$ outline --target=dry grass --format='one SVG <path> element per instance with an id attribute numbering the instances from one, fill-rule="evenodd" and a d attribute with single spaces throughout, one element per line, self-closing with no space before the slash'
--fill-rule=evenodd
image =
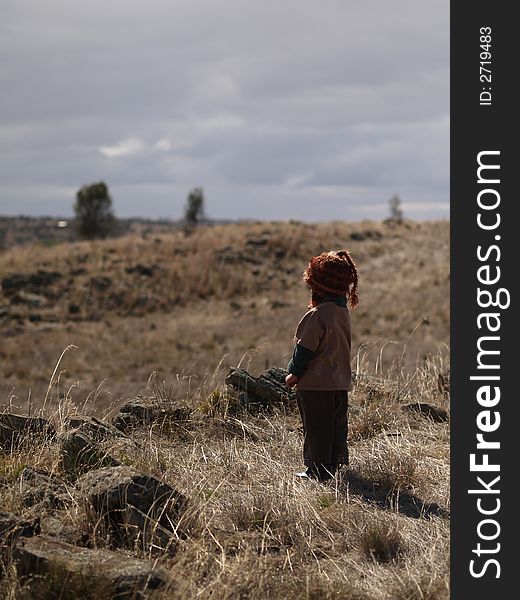
<path id="1" fill-rule="evenodd" d="M 0 254 L 0 279 L 17 273 L 28 275 L 44 270 L 62 274 L 51 286 L 41 288 L 35 298 L 23 298 L 18 302 L 0 290 L 0 307 L 7 307 L 9 317 L 0 318 L 0 373 L 5 399 L 26 408 L 29 403 L 39 406 L 45 395 L 52 367 L 63 349 L 72 343 L 78 348 L 67 353 L 61 365 L 60 385 L 62 394 L 75 385 L 75 397 L 92 404 L 87 395 L 96 395 L 96 409 L 142 391 L 152 370 L 167 382 L 187 374 L 198 381 L 214 371 L 221 360 L 225 370 L 241 361 L 257 374 L 270 364 L 285 364 L 291 350 L 293 330 L 307 307 L 308 295 L 300 276 L 310 256 L 331 248 L 349 247 L 360 267 L 360 305 L 354 314 L 354 354 L 360 348 L 367 364 L 360 367 L 380 375 L 398 358 L 406 341 L 405 368 L 409 372 L 430 355 L 436 355 L 449 337 L 448 248 L 449 226 L 447 222 L 411 223 L 398 227 L 371 222 L 351 224 L 340 222 L 314 225 L 298 223 L 252 223 L 202 228 L 187 238 L 179 231 L 144 239 L 135 235 L 114 240 L 65 244 L 47 248 L 37 245 L 17 248 Z M 134 271 L 137 265 L 153 268 L 150 276 Z M 107 288 L 91 282 L 105 278 L 111 281 Z M 79 308 L 71 314 L 70 306 Z"/>
<path id="2" fill-rule="evenodd" d="M 181 401 L 191 403 L 190 417 L 165 427 L 155 426 L 134 432 L 131 444 L 112 441 L 106 448 L 112 455 L 169 483 L 189 498 L 189 507 L 179 523 L 175 554 L 157 556 L 155 550 L 135 547 L 136 556 L 152 557 L 168 568 L 172 577 L 171 589 L 163 598 L 347 598 L 389 600 L 400 598 L 440 600 L 448 597 L 449 501 L 449 449 L 448 426 L 401 411 L 401 405 L 419 393 L 436 395 L 438 373 L 444 364 L 439 357 L 407 377 L 414 378 L 403 399 L 388 399 L 384 407 L 385 414 L 392 415 L 391 429 L 384 428 L 367 437 L 350 439 L 352 464 L 338 479 L 326 484 L 294 481 L 292 474 L 300 463 L 301 441 L 296 408 L 255 416 L 237 412 L 231 417 L 224 402 L 216 406 L 211 416 L 200 411 L 201 401 L 209 391 L 204 384 L 191 388 Z M 60 474 L 61 465 L 54 444 L 45 444 L 36 452 L 28 447 L 4 458 L 3 476 L 8 484 L 0 490 L 0 505 L 26 516 L 34 514 L 21 502 L 15 480 L 26 463 Z M 76 536 L 75 543 L 103 546 L 105 542 L 70 482 L 71 504 L 66 509 L 43 514 L 42 529 L 51 533 L 57 517 Z M 351 407 L 360 422 L 363 418 L 363 407 L 373 402 L 360 385 L 353 390 Z M 61 408 L 52 417 L 59 430 L 74 405 L 63 400 Z M 173 393 L 151 381 L 148 393 L 159 402 Z M 379 383 L 391 390 L 394 372 Z"/>
<path id="3" fill-rule="evenodd" d="M 139 391 L 151 401 L 183 408 L 183 417 L 134 431 L 131 443 L 108 442 L 105 449 L 121 461 L 162 479 L 189 498 L 189 506 L 179 523 L 175 554 L 156 555 L 151 548 L 134 548 L 135 556 L 151 556 L 170 571 L 172 581 L 162 597 L 222 600 L 257 598 L 296 600 L 445 600 L 449 595 L 449 426 L 402 410 L 403 403 L 425 401 L 448 408 L 448 393 L 442 382 L 447 370 L 448 292 L 447 223 L 424 223 L 396 229 L 375 223 L 318 225 L 266 223 L 204 229 L 185 239 L 180 233 L 160 235 L 160 242 L 131 238 L 44 249 L 36 257 L 28 247 L 0 255 L 0 274 L 33 272 L 40 268 L 66 272 L 75 256 L 90 253 L 85 269 L 51 306 L 58 318 L 56 323 L 26 322 L 17 334 L 15 321 L 3 322 L 2 367 L 7 408 L 19 406 L 39 413 L 46 396 L 45 412 L 61 432 L 69 414 L 77 411 L 109 416 L 121 397 L 135 396 Z M 257 373 L 270 364 L 283 364 L 292 345 L 292 332 L 305 307 L 308 295 L 297 279 L 309 256 L 326 248 L 351 247 L 362 274 L 361 306 L 353 315 L 356 353 L 353 362 L 358 377 L 350 397 L 350 467 L 331 483 L 299 482 L 291 475 L 300 466 L 302 438 L 296 407 L 257 415 L 245 414 L 222 383 L 228 367 L 239 363 Z M 26 464 L 63 475 L 57 446 L 51 442 L 0 456 L 0 508 L 28 517 L 40 513 L 43 532 L 54 533 L 57 521 L 74 543 L 104 545 L 71 481 L 67 483 L 72 500 L 65 508 L 49 511 L 23 505 L 17 478 Z M 116 310 L 86 288 L 92 276 L 108 276 L 125 290 L 125 303 Z M 214 251 L 226 246 L 257 256 L 261 265 L 216 260 Z M 13 599 L 23 597 L 7 560 L 0 595 Z M 125 266 L 153 263 L 161 265 L 160 273 L 132 280 Z M 135 315 L 131 298 L 143 293 L 159 298 L 159 306 Z M 65 309 L 71 301 L 82 303 L 81 319 L 72 320 Z M 382 236 L 352 242 L 351 233 L 377 230 Z M 80 348 L 67 350 L 48 385 L 57 358 L 69 343 Z M 246 243 L 264 236 L 269 251 Z M 276 264 L 276 249 L 283 248 L 286 257 Z M 85 318 L 89 310 L 98 315 L 98 321 Z"/>

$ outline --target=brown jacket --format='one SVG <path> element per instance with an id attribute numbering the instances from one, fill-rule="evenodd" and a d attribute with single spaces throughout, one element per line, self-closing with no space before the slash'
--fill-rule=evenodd
<path id="1" fill-rule="evenodd" d="M 334 302 L 323 302 L 306 313 L 298 324 L 295 335 L 295 342 L 315 353 L 296 386 L 298 390 L 349 390 L 351 386 L 351 369 L 350 365 L 351 353 L 351 325 L 349 311 L 347 307 L 340 306 Z"/>

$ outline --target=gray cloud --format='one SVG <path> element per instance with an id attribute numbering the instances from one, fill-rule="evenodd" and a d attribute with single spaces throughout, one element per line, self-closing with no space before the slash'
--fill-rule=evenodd
<path id="1" fill-rule="evenodd" d="M 75 192 L 82 184 L 103 179 L 109 184 L 117 215 L 180 217 L 188 189 L 199 184 L 205 188 L 209 213 L 215 217 L 330 219 L 339 218 L 378 218 L 387 214 L 387 199 L 396 192 L 401 195 L 408 214 L 419 218 L 449 215 L 449 2 L 429 0 L 419 3 L 408 0 L 329 0 L 324 4 L 311 0 L 266 0 L 246 3 L 239 0 L 152 0 L 137 2 L 92 0 L 89 4 L 62 0 L 3 0 L 0 30 L 0 116 L 0 213 L 70 214 Z"/>

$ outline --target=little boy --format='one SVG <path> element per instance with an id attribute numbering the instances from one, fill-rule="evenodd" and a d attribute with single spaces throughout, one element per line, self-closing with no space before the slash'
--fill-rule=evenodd
<path id="1" fill-rule="evenodd" d="M 324 253 L 312 258 L 303 274 L 305 280 L 311 291 L 310 309 L 299 322 L 295 336 L 296 343 L 291 360 L 288 365 L 289 374 L 286 378 L 286 386 L 291 387 L 296 386 L 296 395 L 304 432 L 303 457 L 307 469 L 296 476 L 324 481 L 333 477 L 339 464 L 348 464 L 347 433 L 347 415 L 348 391 L 351 386 L 350 354 L 351 350 L 351 324 L 347 302 L 353 309 L 357 304 L 358 270 L 347 250 Z"/>

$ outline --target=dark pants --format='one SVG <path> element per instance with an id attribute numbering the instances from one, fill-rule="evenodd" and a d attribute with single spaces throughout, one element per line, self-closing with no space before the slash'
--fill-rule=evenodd
<path id="1" fill-rule="evenodd" d="M 303 454 L 304 458 L 304 464 L 311 469 L 317 469 L 324 468 L 332 473 L 336 471 L 338 464 L 348 465 L 347 431 L 348 425 L 347 415 L 348 401 L 348 391 L 297 390 L 296 395 L 299 409 L 303 424 L 304 438 Z"/>

